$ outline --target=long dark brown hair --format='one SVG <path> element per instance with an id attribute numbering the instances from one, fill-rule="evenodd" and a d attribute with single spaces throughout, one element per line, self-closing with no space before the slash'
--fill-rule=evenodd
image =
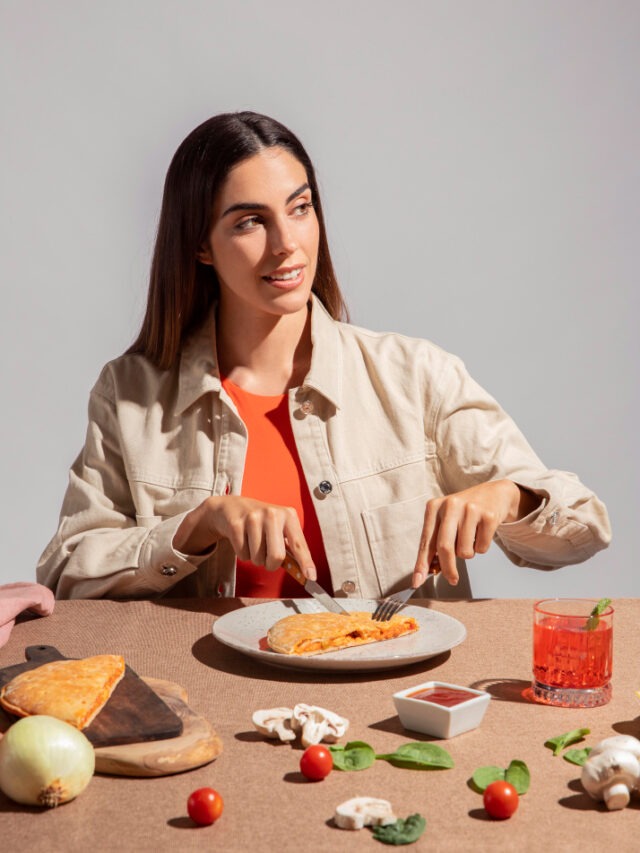
<path id="1" fill-rule="evenodd" d="M 349 322 L 349 313 L 337 281 L 328 246 L 320 196 L 312 163 L 299 139 L 282 124 L 267 116 L 249 110 L 216 115 L 195 128 L 181 143 L 172 160 L 166 176 L 161 210 L 151 269 L 146 311 L 138 337 L 127 352 L 143 354 L 161 369 L 167 369 L 174 363 L 186 335 L 203 320 L 209 308 L 219 295 L 219 285 L 214 268 L 197 260 L 196 253 L 209 234 L 216 195 L 233 166 L 267 148 L 278 146 L 290 152 L 305 168 L 319 225 L 319 243 L 317 267 L 312 289 L 334 319 Z"/>

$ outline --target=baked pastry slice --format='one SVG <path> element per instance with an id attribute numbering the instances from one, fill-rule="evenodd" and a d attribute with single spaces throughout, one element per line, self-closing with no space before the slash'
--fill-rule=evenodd
<path id="1" fill-rule="evenodd" d="M 348 647 L 386 640 L 417 631 L 420 627 L 414 618 L 400 613 L 395 615 L 388 621 L 372 620 L 370 612 L 351 612 L 347 615 L 336 614 L 328 612 L 295 614 L 285 617 L 274 624 L 268 631 L 267 641 L 270 648 L 283 654 L 308 656 L 334 651 Z"/>
<path id="2" fill-rule="evenodd" d="M 68 723 L 81 730 L 87 727 L 105 705 L 116 686 L 125 674 L 125 664 L 122 656 L 107 654 L 76 660 L 65 660 L 53 661 L 23 672 L 16 676 L 0 690 L 0 703 L 5 710 L 17 716 L 49 715 Z"/>

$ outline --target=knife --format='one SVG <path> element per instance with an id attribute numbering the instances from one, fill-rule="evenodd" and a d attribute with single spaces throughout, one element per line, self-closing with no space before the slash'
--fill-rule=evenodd
<path id="1" fill-rule="evenodd" d="M 308 579 L 304 576 L 298 563 L 292 555 L 287 551 L 286 557 L 282 564 L 282 568 L 298 582 L 302 585 L 307 592 L 326 609 L 338 614 L 351 615 L 316 582 Z"/>

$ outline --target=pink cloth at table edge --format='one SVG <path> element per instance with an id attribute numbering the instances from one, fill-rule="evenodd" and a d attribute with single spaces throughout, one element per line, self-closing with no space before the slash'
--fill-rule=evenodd
<path id="1" fill-rule="evenodd" d="M 21 612 L 28 609 L 39 615 L 46 616 L 52 613 L 54 606 L 54 594 L 50 589 L 38 583 L 28 582 L 17 582 L 0 586 L 0 648 L 4 645 L 8 640 L 16 618 Z"/>

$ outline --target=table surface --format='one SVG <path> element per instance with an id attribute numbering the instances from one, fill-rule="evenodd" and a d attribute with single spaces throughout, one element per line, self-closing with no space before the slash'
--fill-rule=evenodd
<path id="1" fill-rule="evenodd" d="M 412 849 L 444 851 L 534 850 L 599 851 L 607 841 L 615 843 L 616 853 L 640 849 L 637 797 L 624 811 L 610 812 L 586 796 L 579 781 L 581 769 L 552 754 L 543 741 L 580 726 L 592 729 L 583 746 L 620 732 L 640 737 L 640 674 L 638 670 L 640 599 L 615 600 L 613 698 L 609 704 L 595 709 L 563 709 L 535 704 L 522 697 L 531 680 L 532 600 L 413 601 L 458 618 L 468 628 L 467 640 L 449 653 L 399 669 L 357 674 L 295 671 L 266 666 L 218 643 L 211 634 L 214 619 L 236 608 L 256 604 L 256 600 L 206 599 L 143 601 L 57 601 L 52 616 L 19 621 L 0 653 L 0 668 L 23 661 L 26 645 L 53 644 L 68 658 L 105 653 L 121 653 L 138 674 L 175 681 L 186 689 L 191 707 L 210 721 L 224 742 L 221 757 L 205 767 L 163 778 L 131 778 L 97 775 L 79 798 L 50 811 L 19 806 L 0 793 L 0 829 L 3 849 L 38 851 L 203 850 L 311 853 L 345 847 L 349 851 L 381 850 L 368 828 L 353 833 L 334 827 L 331 820 L 337 804 L 357 795 L 388 799 L 400 817 L 419 811 L 427 820 L 427 829 Z M 434 739 L 403 730 L 395 711 L 391 694 L 431 678 L 488 690 L 492 697 L 481 727 L 440 743 L 456 761 L 453 769 L 437 771 L 402 770 L 380 760 L 364 772 L 332 772 L 323 782 L 309 783 L 299 772 L 300 748 L 262 738 L 250 721 L 254 710 L 304 702 L 329 708 L 351 719 L 346 740 L 366 740 L 379 753 L 393 752 L 403 742 Z M 514 758 L 525 760 L 531 772 L 531 787 L 509 821 L 489 821 L 482 807 L 482 798 L 466 785 L 475 768 L 485 765 L 506 766 Z M 225 805 L 221 819 L 210 827 L 195 827 L 187 816 L 186 802 L 190 792 L 205 785 L 221 792 Z"/>

